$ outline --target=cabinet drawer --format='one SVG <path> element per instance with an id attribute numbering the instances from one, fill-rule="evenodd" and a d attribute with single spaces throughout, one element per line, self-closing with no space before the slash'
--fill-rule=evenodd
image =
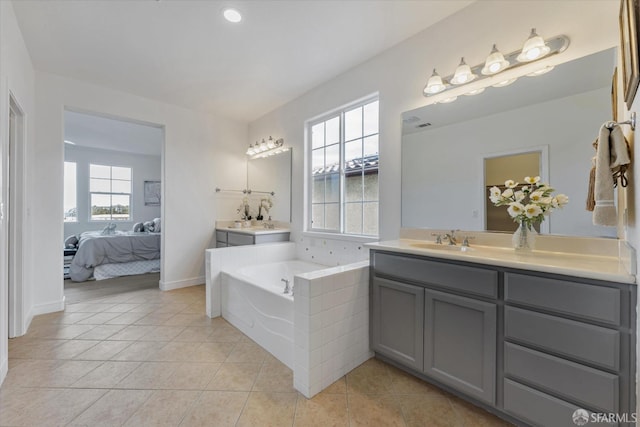
<path id="1" fill-rule="evenodd" d="M 576 427 L 572 417 L 574 413 L 579 407 L 571 403 L 567 402 L 521 384 L 505 379 L 504 382 L 504 410 L 517 418 L 522 419 L 535 426 L 546 427 L 546 426 L 567 427 Z"/>
<path id="2" fill-rule="evenodd" d="M 620 335 L 619 331 L 526 310 L 512 307 L 505 307 L 505 337 L 518 341 L 580 360 L 593 363 L 612 370 L 619 370 L 619 361 Z"/>
<path id="3" fill-rule="evenodd" d="M 228 243 L 218 241 L 216 243 L 216 248 L 221 248 L 229 246 L 226 244 Z"/>
<path id="4" fill-rule="evenodd" d="M 252 245 L 254 244 L 254 236 L 252 235 L 236 233 L 228 232 L 228 241 L 229 246 Z"/>
<path id="5" fill-rule="evenodd" d="M 216 230 L 216 241 L 226 243 L 227 241 L 227 231 L 222 231 Z"/>
<path id="6" fill-rule="evenodd" d="M 505 343 L 504 365 L 505 375 L 510 377 L 558 394 L 566 398 L 606 412 L 619 412 L 619 380 L 618 376 L 601 371 L 530 349 L 509 343 Z"/>
<path id="7" fill-rule="evenodd" d="M 619 326 L 621 323 L 620 319 L 621 293 L 619 289 L 573 282 L 558 279 L 554 279 L 510 273 L 505 273 L 505 300 L 557 312 L 563 314 L 575 316 Z"/>
<path id="8" fill-rule="evenodd" d="M 402 256 L 373 252 L 373 264 L 376 273 L 383 274 L 400 278 L 434 285 L 445 288 L 493 298 L 497 298 L 498 272 L 485 269 L 444 263 L 409 257 L 405 255 Z"/>

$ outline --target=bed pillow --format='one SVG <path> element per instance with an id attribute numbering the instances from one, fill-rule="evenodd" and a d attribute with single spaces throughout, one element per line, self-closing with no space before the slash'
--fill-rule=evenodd
<path id="1" fill-rule="evenodd" d="M 144 230 L 150 232 L 154 232 L 154 230 L 155 230 L 153 221 L 145 221 L 143 225 L 144 225 Z"/>
<path id="2" fill-rule="evenodd" d="M 154 218 L 153 220 L 154 228 L 154 232 L 158 233 L 161 232 L 161 219 L 159 218 Z"/>
<path id="3" fill-rule="evenodd" d="M 65 248 L 69 248 L 69 249 L 77 247 L 79 242 L 78 237 L 75 235 L 71 235 L 66 238 L 64 244 L 65 242 Z"/>
<path id="4" fill-rule="evenodd" d="M 139 223 L 135 223 L 133 227 L 133 232 L 144 232 L 144 224 L 141 222 L 137 222 Z"/>

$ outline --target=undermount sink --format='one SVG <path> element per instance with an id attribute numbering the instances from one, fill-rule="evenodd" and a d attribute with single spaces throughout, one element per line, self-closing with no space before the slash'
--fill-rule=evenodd
<path id="1" fill-rule="evenodd" d="M 473 251 L 474 249 L 468 246 L 456 245 L 440 244 L 429 242 L 421 242 L 419 243 L 411 243 L 410 246 L 421 249 L 438 250 L 458 252 L 464 252 Z"/>

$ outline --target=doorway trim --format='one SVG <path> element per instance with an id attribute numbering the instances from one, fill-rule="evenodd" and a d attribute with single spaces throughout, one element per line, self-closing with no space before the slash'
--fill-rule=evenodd
<path id="1" fill-rule="evenodd" d="M 9 137 L 8 204 L 7 208 L 8 226 L 8 239 L 7 243 L 8 263 L 8 287 L 9 291 L 8 298 L 8 326 L 9 338 L 20 336 L 25 333 L 24 293 L 25 273 L 24 267 L 25 255 L 25 247 L 24 242 L 26 210 L 25 183 L 26 157 L 25 153 L 26 145 L 26 123 L 24 111 L 11 91 L 9 91 L 8 96 L 9 103 L 8 107 L 9 119 Z"/>

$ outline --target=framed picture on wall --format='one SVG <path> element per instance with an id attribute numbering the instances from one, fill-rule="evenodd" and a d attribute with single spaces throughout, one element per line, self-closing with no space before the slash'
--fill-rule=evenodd
<path id="1" fill-rule="evenodd" d="M 144 181 L 144 202 L 145 206 L 160 206 L 161 202 L 161 181 Z"/>
<path id="2" fill-rule="evenodd" d="M 622 71 L 623 91 L 624 99 L 628 109 L 630 109 L 636 94 L 640 80 L 640 76 L 638 54 L 638 0 L 621 0 L 619 20 L 621 42 L 620 40 L 622 59 Z"/>

